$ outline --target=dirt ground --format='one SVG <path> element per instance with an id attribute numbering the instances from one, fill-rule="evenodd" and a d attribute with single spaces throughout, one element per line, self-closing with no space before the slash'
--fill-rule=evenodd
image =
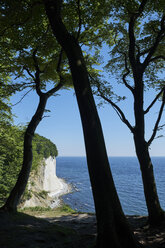
<path id="1" fill-rule="evenodd" d="M 0 213 L 0 248 L 67 248 L 91 248 L 95 242 L 96 236 L 96 222 L 95 215 L 91 214 L 72 214 L 53 217 L 49 217 L 42 215 L 37 217 L 28 215 L 23 213 L 18 213 L 14 215 L 4 213 Z M 165 248 L 165 222 L 160 226 L 156 228 L 150 228 L 147 224 L 147 218 L 138 216 L 127 216 L 128 219 L 139 242 L 143 244 L 148 248 L 152 247 L 157 248 Z"/>

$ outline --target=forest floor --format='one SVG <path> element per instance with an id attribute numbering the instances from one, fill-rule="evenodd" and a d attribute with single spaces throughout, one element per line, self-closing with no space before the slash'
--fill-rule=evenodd
<path id="1" fill-rule="evenodd" d="M 96 238 L 96 219 L 94 214 L 84 213 L 77 213 L 71 210 L 65 209 L 59 209 L 52 211 L 34 211 L 26 210 L 13 215 L 5 213 L 0 213 L 0 248 L 90 248 L 94 245 Z M 147 225 L 147 217 L 137 216 L 127 216 L 128 220 L 133 228 L 134 233 L 138 240 L 148 248 L 152 247 L 157 248 L 165 248 L 165 222 L 156 228 L 152 227 L 152 228 Z"/>

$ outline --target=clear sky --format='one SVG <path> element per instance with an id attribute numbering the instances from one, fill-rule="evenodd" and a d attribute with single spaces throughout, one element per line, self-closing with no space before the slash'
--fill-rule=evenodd
<path id="1" fill-rule="evenodd" d="M 73 90 L 61 90 L 58 96 L 52 97 L 48 100 L 47 109 L 51 110 L 51 112 L 45 114 L 51 116 L 43 118 L 37 129 L 37 133 L 48 138 L 56 144 L 59 152 L 59 156 L 85 156 L 85 150 L 82 130 L 80 118 L 75 95 Z M 126 126 L 121 121 L 111 106 L 106 104 L 104 107 L 98 108 L 98 110 L 102 125 L 108 154 L 110 156 L 135 156 L 135 152 L 132 135 Z M 17 117 L 15 120 L 15 124 L 25 124 L 30 121 L 31 118 L 35 111 L 38 101 L 38 97 L 35 93 L 31 93 L 26 96 L 22 102 L 13 107 L 13 112 Z M 152 156 L 165 156 L 165 137 L 154 140 L 150 150 Z M 158 112 L 158 108 L 155 107 L 147 119 L 146 134 L 148 138 L 151 133 L 153 124 Z M 128 119 L 132 121 L 134 120 L 132 111 L 133 107 L 131 100 L 128 97 L 127 101 L 123 102 L 122 107 L 125 112 Z M 12 103 L 17 102 L 24 93 L 19 93 L 12 97 Z M 154 95 L 150 92 L 146 97 L 146 101 L 149 103 L 152 99 Z M 126 92 L 124 88 L 117 86 L 120 92 L 124 95 Z M 165 129 L 160 133 L 165 135 Z M 165 114 L 163 117 L 163 122 L 165 119 Z"/>

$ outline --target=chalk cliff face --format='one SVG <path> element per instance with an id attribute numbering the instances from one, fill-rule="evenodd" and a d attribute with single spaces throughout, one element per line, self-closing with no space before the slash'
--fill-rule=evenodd
<path id="1" fill-rule="evenodd" d="M 60 203 L 60 201 L 59 196 L 60 196 L 69 192 L 70 188 L 68 184 L 66 184 L 64 180 L 57 177 L 56 174 L 56 159 L 52 157 L 43 160 L 39 166 L 38 167 L 37 171 L 33 171 L 30 176 L 28 184 L 28 189 L 29 199 L 24 202 L 22 207 L 33 207 L 37 206 L 48 207 L 48 206 L 53 207 L 57 207 Z"/>
<path id="2" fill-rule="evenodd" d="M 50 157 L 45 160 L 44 181 L 43 179 L 43 190 L 44 190 L 49 192 L 49 196 L 59 195 L 62 190 L 63 192 L 64 186 L 62 182 L 56 175 L 56 160 L 54 158 Z"/>

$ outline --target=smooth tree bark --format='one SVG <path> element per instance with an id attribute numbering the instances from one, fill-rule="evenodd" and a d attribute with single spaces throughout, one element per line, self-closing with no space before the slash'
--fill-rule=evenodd
<path id="1" fill-rule="evenodd" d="M 34 135 L 36 129 L 43 117 L 43 116 L 48 98 L 51 96 L 63 86 L 61 82 L 55 87 L 48 91 L 48 92 L 44 93 L 41 91 L 40 74 L 41 72 L 38 66 L 37 61 L 35 56 L 36 50 L 33 54 L 36 69 L 35 78 L 35 85 L 37 94 L 39 97 L 39 103 L 37 109 L 30 122 L 25 132 L 24 137 L 23 161 L 22 167 L 15 185 L 10 193 L 10 194 L 5 203 L 1 208 L 0 210 L 3 211 L 11 212 L 15 212 L 17 211 L 17 207 L 25 190 L 29 177 L 31 169 L 33 157 L 32 148 L 32 142 Z"/>
<path id="2" fill-rule="evenodd" d="M 45 8 L 51 26 L 55 36 L 65 52 L 68 58 L 73 80 L 76 95 L 80 113 L 83 129 L 86 151 L 88 167 L 95 205 L 97 222 L 97 248 L 107 248 L 107 246 L 115 248 L 127 248 L 140 247 L 140 246 L 135 239 L 122 210 L 118 196 L 116 191 L 111 172 L 105 146 L 102 130 L 92 93 L 89 81 L 88 74 L 82 53 L 80 46 L 77 41 L 67 30 L 61 19 L 61 11 L 62 1 L 60 0 L 55 1 L 49 0 L 44 0 Z"/>

